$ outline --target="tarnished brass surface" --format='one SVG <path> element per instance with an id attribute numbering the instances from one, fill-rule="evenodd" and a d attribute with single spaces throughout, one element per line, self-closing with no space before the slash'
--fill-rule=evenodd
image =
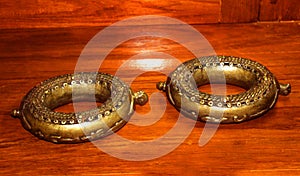
<path id="1" fill-rule="evenodd" d="M 20 118 L 24 128 L 39 138 L 56 143 L 77 143 L 97 139 L 108 135 L 118 130 L 124 126 L 134 111 L 135 104 L 144 105 L 148 100 L 147 95 L 142 91 L 134 93 L 126 84 L 116 77 L 103 73 L 77 73 L 58 76 L 42 82 L 29 91 L 23 99 L 19 108 L 12 111 L 12 116 Z M 280 84 L 269 70 L 264 66 L 257 62 L 242 58 L 227 56 L 209 56 L 191 60 L 184 63 L 177 67 L 169 76 L 166 82 L 158 82 L 157 88 L 166 92 L 171 103 L 179 110 L 189 117 L 198 120 L 216 123 L 238 123 L 258 117 L 265 113 L 275 105 L 278 95 L 287 95 L 291 92 L 291 88 L 290 84 Z M 207 84 L 214 84 L 212 83 L 230 84 L 238 86 L 247 90 L 243 93 L 231 95 L 223 95 L 209 94 L 199 91 L 197 87 Z M 62 105 L 72 102 L 72 101 L 91 100 L 103 103 L 100 107 L 83 112 L 71 113 L 56 112 L 54 109 Z"/>
<path id="2" fill-rule="evenodd" d="M 291 92 L 291 88 L 290 84 L 280 84 L 269 70 L 264 66 L 254 61 L 243 58 L 227 56 L 209 56 L 191 60 L 184 63 L 177 67 L 169 76 L 166 82 L 160 82 L 157 84 L 157 88 L 166 92 L 171 103 L 179 110 L 189 117 L 198 120 L 216 123 L 234 123 L 246 121 L 260 116 L 268 111 L 275 105 L 278 95 L 278 94 L 287 95 Z M 246 91 L 242 93 L 233 95 L 214 95 L 199 91 L 198 87 L 209 83 L 232 84 L 246 89 Z"/>
<path id="3" fill-rule="evenodd" d="M 135 93 L 123 82 L 119 79 L 108 74 L 102 73 L 79 73 L 77 74 L 69 74 L 56 77 L 47 80 L 34 87 L 23 99 L 21 103 L 20 108 L 12 111 L 12 116 L 20 118 L 24 128 L 39 138 L 56 143 L 77 143 L 97 139 L 108 135 L 118 130 L 124 126 L 131 115 L 132 115 L 135 104 L 144 105 L 148 100 L 147 95 L 142 91 Z M 102 105 L 94 109 L 82 112 L 74 113 L 55 112 L 53 109 L 57 107 L 71 102 L 82 100 L 95 100 L 102 103 Z"/>

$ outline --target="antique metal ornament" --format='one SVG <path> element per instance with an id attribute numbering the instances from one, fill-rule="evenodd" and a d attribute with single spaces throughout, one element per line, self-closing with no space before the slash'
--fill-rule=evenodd
<path id="1" fill-rule="evenodd" d="M 280 84 L 269 70 L 264 66 L 254 61 L 243 58 L 227 56 L 208 56 L 190 60 L 178 66 L 169 76 L 166 82 L 160 82 L 157 84 L 157 88 L 166 92 L 168 99 L 174 107 L 187 116 L 196 120 L 217 123 L 236 123 L 246 121 L 261 116 L 273 107 L 277 100 L 278 94 L 287 95 L 291 92 L 291 88 L 290 84 Z M 209 94 L 199 91 L 197 87 L 207 84 L 214 84 L 212 83 L 230 84 L 244 88 L 246 91 L 240 94 L 226 95 L 227 94 L 219 95 Z"/>
<path id="2" fill-rule="evenodd" d="M 135 93 L 123 82 L 118 78 L 108 74 L 102 73 L 79 73 L 77 74 L 71 74 L 63 75 L 49 79 L 43 82 L 31 89 L 21 102 L 20 108 L 12 111 L 12 116 L 17 117 L 20 119 L 24 128 L 39 138 L 56 143 L 77 143 L 97 139 L 108 135 L 118 130 L 124 126 L 134 111 L 135 104 L 144 105 L 148 99 L 147 95 L 142 91 Z M 73 101 L 81 101 L 95 100 L 103 104 L 99 107 L 86 111 L 75 113 L 66 113 L 53 111 L 55 108 Z"/>
<path id="3" fill-rule="evenodd" d="M 19 108 L 12 111 L 12 116 L 20 119 L 24 128 L 39 138 L 56 143 L 76 143 L 99 139 L 115 132 L 124 126 L 134 112 L 135 104 L 144 105 L 148 100 L 148 96 L 142 91 L 134 93 L 131 88 L 118 78 L 108 74 L 102 73 L 92 73 L 86 72 L 84 73 L 68 74 L 55 77 L 42 82 L 30 90 L 23 99 Z M 273 107 L 277 100 L 279 94 L 283 95 L 287 95 L 291 92 L 291 88 L 290 84 L 280 84 L 269 70 L 264 66 L 254 61 L 243 58 L 227 56 L 208 56 L 190 60 L 178 66 L 169 76 L 166 82 L 158 82 L 157 88 L 166 92 L 167 96 L 171 103 L 175 108 L 189 117 L 197 120 L 215 123 L 237 123 L 252 119 L 261 116 Z M 209 94 L 198 90 L 198 87 L 207 84 L 215 84 L 213 83 L 230 84 L 234 85 L 247 89 L 243 93 L 228 95 Z M 65 104 L 82 100 L 102 102 L 102 105 L 93 109 L 81 112 L 71 113 L 56 112 L 54 109 Z"/>

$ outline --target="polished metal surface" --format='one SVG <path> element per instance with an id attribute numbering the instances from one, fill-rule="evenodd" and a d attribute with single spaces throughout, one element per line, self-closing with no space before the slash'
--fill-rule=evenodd
<path id="1" fill-rule="evenodd" d="M 38 85 L 31 89 L 23 99 L 19 108 L 13 110 L 11 115 L 20 119 L 24 128 L 39 138 L 56 143 L 76 143 L 99 139 L 115 132 L 124 126 L 134 111 L 135 104 L 144 105 L 148 100 L 148 96 L 142 91 L 134 92 L 122 81 L 116 77 L 103 73 L 79 73 L 58 76 L 42 82 Z M 228 56 L 209 56 L 190 60 L 178 66 L 169 76 L 167 81 L 157 83 L 157 88 L 166 92 L 171 104 L 176 108 L 192 119 L 215 123 L 237 123 L 245 121 L 261 116 L 273 107 L 277 100 L 279 94 L 283 95 L 287 95 L 291 92 L 291 88 L 290 84 L 280 84 L 269 70 L 264 66 L 254 61 L 243 58 Z M 198 87 L 207 84 L 232 84 L 246 89 L 246 91 L 238 94 L 228 95 L 209 94 L 198 90 Z M 102 105 L 93 109 L 81 112 L 71 113 L 56 112 L 54 109 L 62 105 L 78 101 L 86 101 L 84 100 L 102 102 Z"/>
<path id="2" fill-rule="evenodd" d="M 76 74 L 71 74 L 63 75 L 46 80 L 33 88 L 23 99 L 19 109 L 12 110 L 12 116 L 17 117 L 20 119 L 24 128 L 39 138 L 56 143 L 77 143 L 97 139 L 108 135 L 118 130 L 124 126 L 134 111 L 135 104 L 144 105 L 148 100 L 147 95 L 142 91 L 135 93 L 123 82 L 119 79 L 111 75 L 103 73 L 80 73 Z M 82 101 L 89 101 L 92 100 L 103 103 L 99 107 L 86 111 L 74 113 L 66 113 L 53 111 L 55 108 L 71 102 Z"/>
<path id="3" fill-rule="evenodd" d="M 160 82 L 157 84 L 157 88 L 166 92 L 169 99 L 172 105 L 187 116 L 196 120 L 217 123 L 236 123 L 246 121 L 261 116 L 273 107 L 277 100 L 278 94 L 287 95 L 291 92 L 291 88 L 290 84 L 280 84 L 269 70 L 264 66 L 254 61 L 244 58 L 228 56 L 209 56 L 191 60 L 184 63 L 177 67 L 169 76 L 166 82 Z M 209 94 L 198 90 L 198 87 L 207 84 L 230 84 L 244 88 L 246 91 L 240 94 L 228 95 L 225 94 L 221 95 Z"/>

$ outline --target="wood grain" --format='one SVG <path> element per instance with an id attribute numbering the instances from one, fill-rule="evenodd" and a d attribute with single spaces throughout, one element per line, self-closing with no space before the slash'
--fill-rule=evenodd
<path id="1" fill-rule="evenodd" d="M 298 23 L 281 24 L 259 23 L 250 24 L 194 25 L 194 27 L 204 35 L 218 54 L 239 56 L 253 59 L 267 66 L 276 76 L 280 82 L 291 83 L 293 92 L 287 97 L 280 96 L 275 108 L 262 117 L 245 123 L 228 125 L 221 125 L 216 133 L 208 144 L 202 147 L 197 144 L 205 124 L 198 121 L 189 136 L 177 149 L 162 157 L 148 161 L 137 162 L 121 160 L 103 152 L 91 143 L 87 143 L 72 145 L 58 145 L 43 141 L 38 139 L 23 129 L 18 119 L 11 118 L 9 114 L 11 109 L 18 107 L 23 96 L 37 83 L 50 77 L 66 73 L 72 73 L 82 49 L 94 35 L 104 28 L 102 27 L 40 28 L 24 29 L 0 29 L 0 57 L 1 63 L 0 68 L 0 134 L 0 175 L 145 175 L 300 175 L 300 169 L 300 135 L 299 131 L 300 125 L 300 69 L 299 64 L 300 42 L 300 28 Z M 128 59 L 137 54 L 147 51 L 157 51 L 167 53 L 182 61 L 193 59 L 193 54 L 186 48 L 177 43 L 167 39 L 151 37 L 141 37 L 124 42 L 111 52 L 101 66 L 100 71 L 113 74 Z M 167 102 L 167 108 L 164 114 L 157 123 L 143 127 L 132 124 L 128 124 L 118 132 L 119 135 L 132 140 L 146 140 L 155 139 L 163 135 L 175 125 L 179 113 Z M 149 94 L 160 91 L 155 89 L 155 82 L 166 79 L 165 75 L 153 71 L 144 73 L 135 79 L 132 85 L 133 90 L 143 89 Z M 160 106 L 157 102 L 152 109 L 149 105 L 135 108 L 139 113 L 144 114 Z M 175 65 L 167 67 L 168 72 L 173 69 Z M 116 143 L 107 143 L 107 145 L 119 145 Z M 108 137 L 102 141 L 110 141 Z M 132 70 L 137 67 L 133 65 Z"/>
<path id="2" fill-rule="evenodd" d="M 89 26 L 108 26 L 118 21 L 132 17 L 144 15 L 159 15 L 166 16 L 178 19 L 190 24 L 232 23 L 266 21 L 273 21 L 300 20 L 300 6 L 297 0 L 208 0 L 185 0 L 181 1 L 171 0 L 163 0 L 157 1 L 153 0 L 141 1 L 132 0 L 112 1 L 107 0 L 101 1 L 88 0 L 84 1 L 76 0 L 57 0 L 53 1 L 47 0 L 26 0 L 12 1 L 4 0 L 0 2 L 0 29 L 9 28 L 47 28 Z"/>
<path id="3" fill-rule="evenodd" d="M 300 18 L 300 8 L 299 1 L 295 0 L 291 0 L 287 1 L 283 0 L 262 0 L 261 2 L 260 15 L 259 17 L 261 21 L 280 21 L 299 20 Z"/>
<path id="4" fill-rule="evenodd" d="M 258 18 L 259 10 L 259 0 L 222 0 L 221 13 L 221 22 L 226 23 L 232 23 L 251 22 L 256 22 Z"/>
<path id="5" fill-rule="evenodd" d="M 162 15 L 176 18 L 190 24 L 209 23 L 218 23 L 220 14 L 220 0 L 203 0 L 199 1 L 195 0 L 186 0 L 182 1 L 172 0 L 162 0 L 158 1 L 152 0 L 142 1 L 130 0 L 114 1 L 106 0 L 102 1 L 88 0 L 84 1 L 76 0 L 57 0 L 53 1 L 47 0 L 29 0 L 11 1 L 5 0 L 0 3 L 0 28 L 13 28 L 52 27 L 92 26 L 106 26 L 120 20 L 135 16 L 146 15 Z"/>

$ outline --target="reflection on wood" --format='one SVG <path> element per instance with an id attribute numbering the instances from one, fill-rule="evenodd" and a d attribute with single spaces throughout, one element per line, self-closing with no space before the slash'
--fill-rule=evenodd
<path id="1" fill-rule="evenodd" d="M 289 24 L 257 24 L 195 25 L 194 27 L 204 35 L 214 48 L 218 54 L 241 56 L 255 60 L 267 66 L 281 82 L 291 83 L 293 88 L 290 96 L 284 97 L 280 96 L 275 108 L 262 117 L 245 123 L 228 125 L 221 125 L 211 141 L 205 147 L 198 147 L 198 141 L 205 124 L 197 122 L 194 129 L 186 140 L 175 150 L 163 157 L 148 161 L 140 162 L 133 162 L 121 160 L 113 157 L 96 148 L 92 143 L 88 143 L 73 145 L 57 145 L 37 139 L 23 129 L 18 119 L 14 119 L 9 116 L 10 110 L 18 106 L 21 99 L 35 84 L 50 77 L 66 73 L 72 73 L 82 49 L 91 38 L 102 28 L 96 27 L 25 29 L 1 29 L 0 58 L 1 62 L 0 69 L 0 126 L 0 157 L 1 175 L 19 174 L 24 175 L 95 175 L 99 174 L 108 175 L 148 175 L 152 174 L 191 175 L 299 175 L 300 119 L 300 80 L 299 54 L 300 50 L 300 30 L 298 22 Z M 101 66 L 100 71 L 114 74 L 121 65 L 128 59 L 146 49 L 150 51 L 157 51 L 167 53 L 182 61 L 190 60 L 194 57 L 192 53 L 178 43 L 166 39 L 150 37 L 129 40 L 121 44 L 111 52 Z M 162 136 L 172 128 L 178 119 L 178 112 L 168 102 L 166 111 L 157 123 L 145 127 L 128 124 L 118 132 L 119 135 L 132 140 L 151 140 Z M 143 89 L 149 94 L 160 92 L 155 87 L 156 82 L 165 80 L 166 76 L 161 73 L 151 71 L 144 73 L 135 79 L 131 86 L 135 90 Z M 158 102 L 152 109 L 149 104 L 144 107 L 137 107 L 137 112 L 144 114 L 159 107 Z M 170 72 L 175 67 L 167 64 L 166 71 Z M 118 143 L 109 143 L 106 145 L 118 145 Z M 73 110 L 67 106 L 65 110 Z M 125 77 L 125 81 L 129 79 Z"/>

